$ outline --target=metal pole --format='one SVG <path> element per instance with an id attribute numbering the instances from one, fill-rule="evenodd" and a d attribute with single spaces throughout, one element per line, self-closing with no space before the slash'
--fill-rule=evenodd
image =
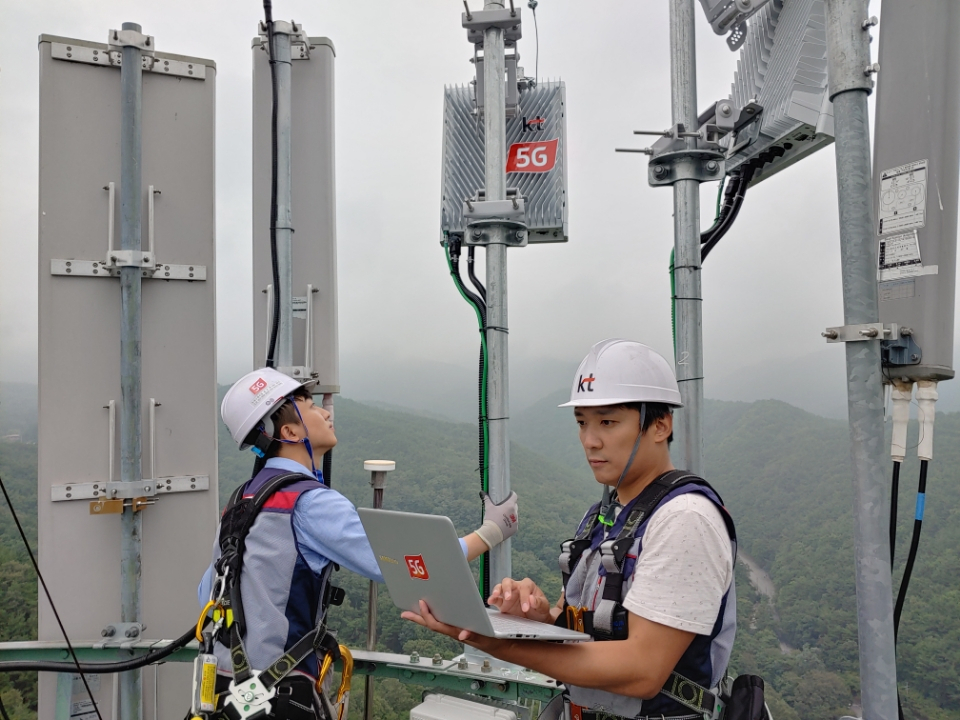
<path id="1" fill-rule="evenodd" d="M 123 266 L 120 271 L 121 301 L 121 411 L 120 434 L 120 479 L 124 482 L 142 481 L 141 458 L 141 271 L 139 267 Z M 122 51 L 121 76 L 121 181 L 120 186 L 121 250 L 141 252 L 142 196 L 141 150 L 142 84 L 141 50 L 126 44 Z M 121 622 L 139 622 L 141 617 L 141 561 L 142 517 L 131 505 L 123 508 L 121 522 Z M 131 720 L 142 717 L 142 680 L 140 670 L 121 674 L 119 681 L 119 705 L 121 717 Z M 141 32 L 141 25 L 123 22 L 122 29 Z"/>
<path id="2" fill-rule="evenodd" d="M 276 230 L 280 301 L 280 319 L 277 352 L 277 366 L 282 369 L 293 367 L 292 294 L 292 246 L 293 234 L 291 200 L 292 192 L 291 158 L 292 154 L 291 114 L 292 94 L 291 76 L 292 72 L 291 43 L 292 23 L 277 21 L 274 25 L 274 57 L 277 75 L 277 165 L 278 171 L 277 194 L 277 226 Z"/>
<path id="3" fill-rule="evenodd" d="M 684 407 L 676 413 L 674 428 L 676 439 L 674 454 L 676 465 L 695 473 L 703 473 L 702 426 L 703 384 L 701 271 L 699 210 L 699 180 L 683 179 L 673 183 L 674 205 L 675 260 L 674 264 L 676 321 L 676 372 Z M 694 0 L 670 0 L 669 10 L 671 59 L 672 115 L 674 125 L 682 124 L 685 131 L 697 131 L 697 105 L 695 39 L 695 13 Z M 696 149 L 696 138 L 685 138 L 688 149 Z M 695 165 L 696 159 L 690 158 L 679 162 Z"/>
<path id="4" fill-rule="evenodd" d="M 871 720 L 895 720 L 898 716 L 891 576 L 887 529 L 884 459 L 883 393 L 881 377 L 880 338 L 846 343 L 848 407 L 855 496 L 855 545 L 862 716 Z M 877 251 L 873 225 L 873 201 L 867 96 L 871 93 L 869 35 L 863 23 L 867 20 L 868 0 L 826 0 L 828 70 L 830 94 L 834 109 L 844 316 L 846 325 L 878 322 Z"/>
<path id="5" fill-rule="evenodd" d="M 373 490 L 373 509 L 382 509 L 383 490 L 385 486 L 386 474 L 395 469 L 395 462 L 378 460 L 364 461 L 364 469 L 371 471 L 371 479 L 370 483 Z M 366 650 L 373 652 L 376 648 L 377 598 L 377 582 L 370 580 L 368 594 L 368 624 Z M 373 720 L 373 709 L 375 681 L 371 675 L 366 675 L 365 682 L 364 720 Z"/>
<path id="6" fill-rule="evenodd" d="M 506 227 L 492 225 L 489 229 L 490 242 L 486 248 L 487 326 L 486 337 L 489 363 L 488 378 L 487 413 L 489 428 L 489 493 L 495 503 L 503 500 L 511 493 L 508 421 L 509 414 L 507 264 Z M 489 201 L 506 200 L 505 56 L 504 29 L 492 27 L 484 30 L 484 121 L 485 143 L 485 198 Z M 491 583 L 497 583 L 503 578 L 512 576 L 511 542 L 508 538 L 489 553 Z M 486 0 L 484 10 L 496 10 L 505 7 L 502 0 Z"/>

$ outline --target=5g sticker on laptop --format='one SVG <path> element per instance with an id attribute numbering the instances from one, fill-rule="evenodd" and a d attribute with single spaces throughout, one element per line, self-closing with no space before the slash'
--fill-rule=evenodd
<path id="1" fill-rule="evenodd" d="M 423 580 L 429 579 L 429 575 L 423 559 L 422 555 L 409 555 L 404 557 L 407 568 L 411 578 Z"/>

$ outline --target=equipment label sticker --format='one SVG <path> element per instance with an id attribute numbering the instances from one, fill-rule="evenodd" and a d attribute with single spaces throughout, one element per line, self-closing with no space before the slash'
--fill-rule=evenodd
<path id="1" fill-rule="evenodd" d="M 303 296 L 301 297 L 295 296 L 291 298 L 292 316 L 293 318 L 307 319 L 307 297 Z"/>
<path id="2" fill-rule="evenodd" d="M 422 555 L 409 555 L 404 557 L 407 568 L 411 578 L 423 580 L 429 579 L 429 575 L 427 569 L 423 560 Z"/>
<path id="3" fill-rule="evenodd" d="M 928 160 L 922 160 L 881 172 L 878 211 L 878 234 L 882 235 L 925 226 L 925 209 L 927 190 Z"/>
<path id="4" fill-rule="evenodd" d="M 879 242 L 879 273 L 878 278 L 880 282 L 923 275 L 923 267 L 921 262 L 919 246 L 916 230 L 881 238 Z"/>

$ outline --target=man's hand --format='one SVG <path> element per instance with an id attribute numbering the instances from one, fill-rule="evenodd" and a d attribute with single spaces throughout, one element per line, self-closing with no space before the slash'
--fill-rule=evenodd
<path id="1" fill-rule="evenodd" d="M 495 638 L 484 636 L 467 630 L 443 623 L 435 618 L 424 600 L 419 600 L 420 614 L 409 611 L 401 612 L 401 618 L 408 620 L 432 630 L 492 654 L 496 647 L 504 642 Z"/>
<path id="2" fill-rule="evenodd" d="M 554 622 L 555 618 L 551 612 L 551 604 L 539 587 L 529 578 L 519 581 L 506 577 L 500 584 L 496 585 L 488 599 L 488 603 L 495 606 L 503 613 L 524 617 L 541 622 L 550 623 Z"/>
<path id="3" fill-rule="evenodd" d="M 477 536 L 491 549 L 516 533 L 519 522 L 517 494 L 513 492 L 500 503 L 494 503 L 490 497 L 484 491 L 479 494 L 484 503 L 484 523 L 475 531 Z"/>

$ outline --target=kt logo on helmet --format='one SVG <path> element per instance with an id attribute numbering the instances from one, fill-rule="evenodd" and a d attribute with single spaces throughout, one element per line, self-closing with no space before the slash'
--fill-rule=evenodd
<path id="1" fill-rule="evenodd" d="M 592 374 L 585 378 L 581 375 L 579 379 L 578 386 L 578 392 L 593 392 L 592 384 L 597 380 Z M 586 385 L 586 389 L 585 391 L 584 385 Z"/>
<path id="2" fill-rule="evenodd" d="M 267 387 L 267 383 L 263 378 L 259 378 L 249 387 L 249 390 L 252 394 L 256 395 Z"/>

